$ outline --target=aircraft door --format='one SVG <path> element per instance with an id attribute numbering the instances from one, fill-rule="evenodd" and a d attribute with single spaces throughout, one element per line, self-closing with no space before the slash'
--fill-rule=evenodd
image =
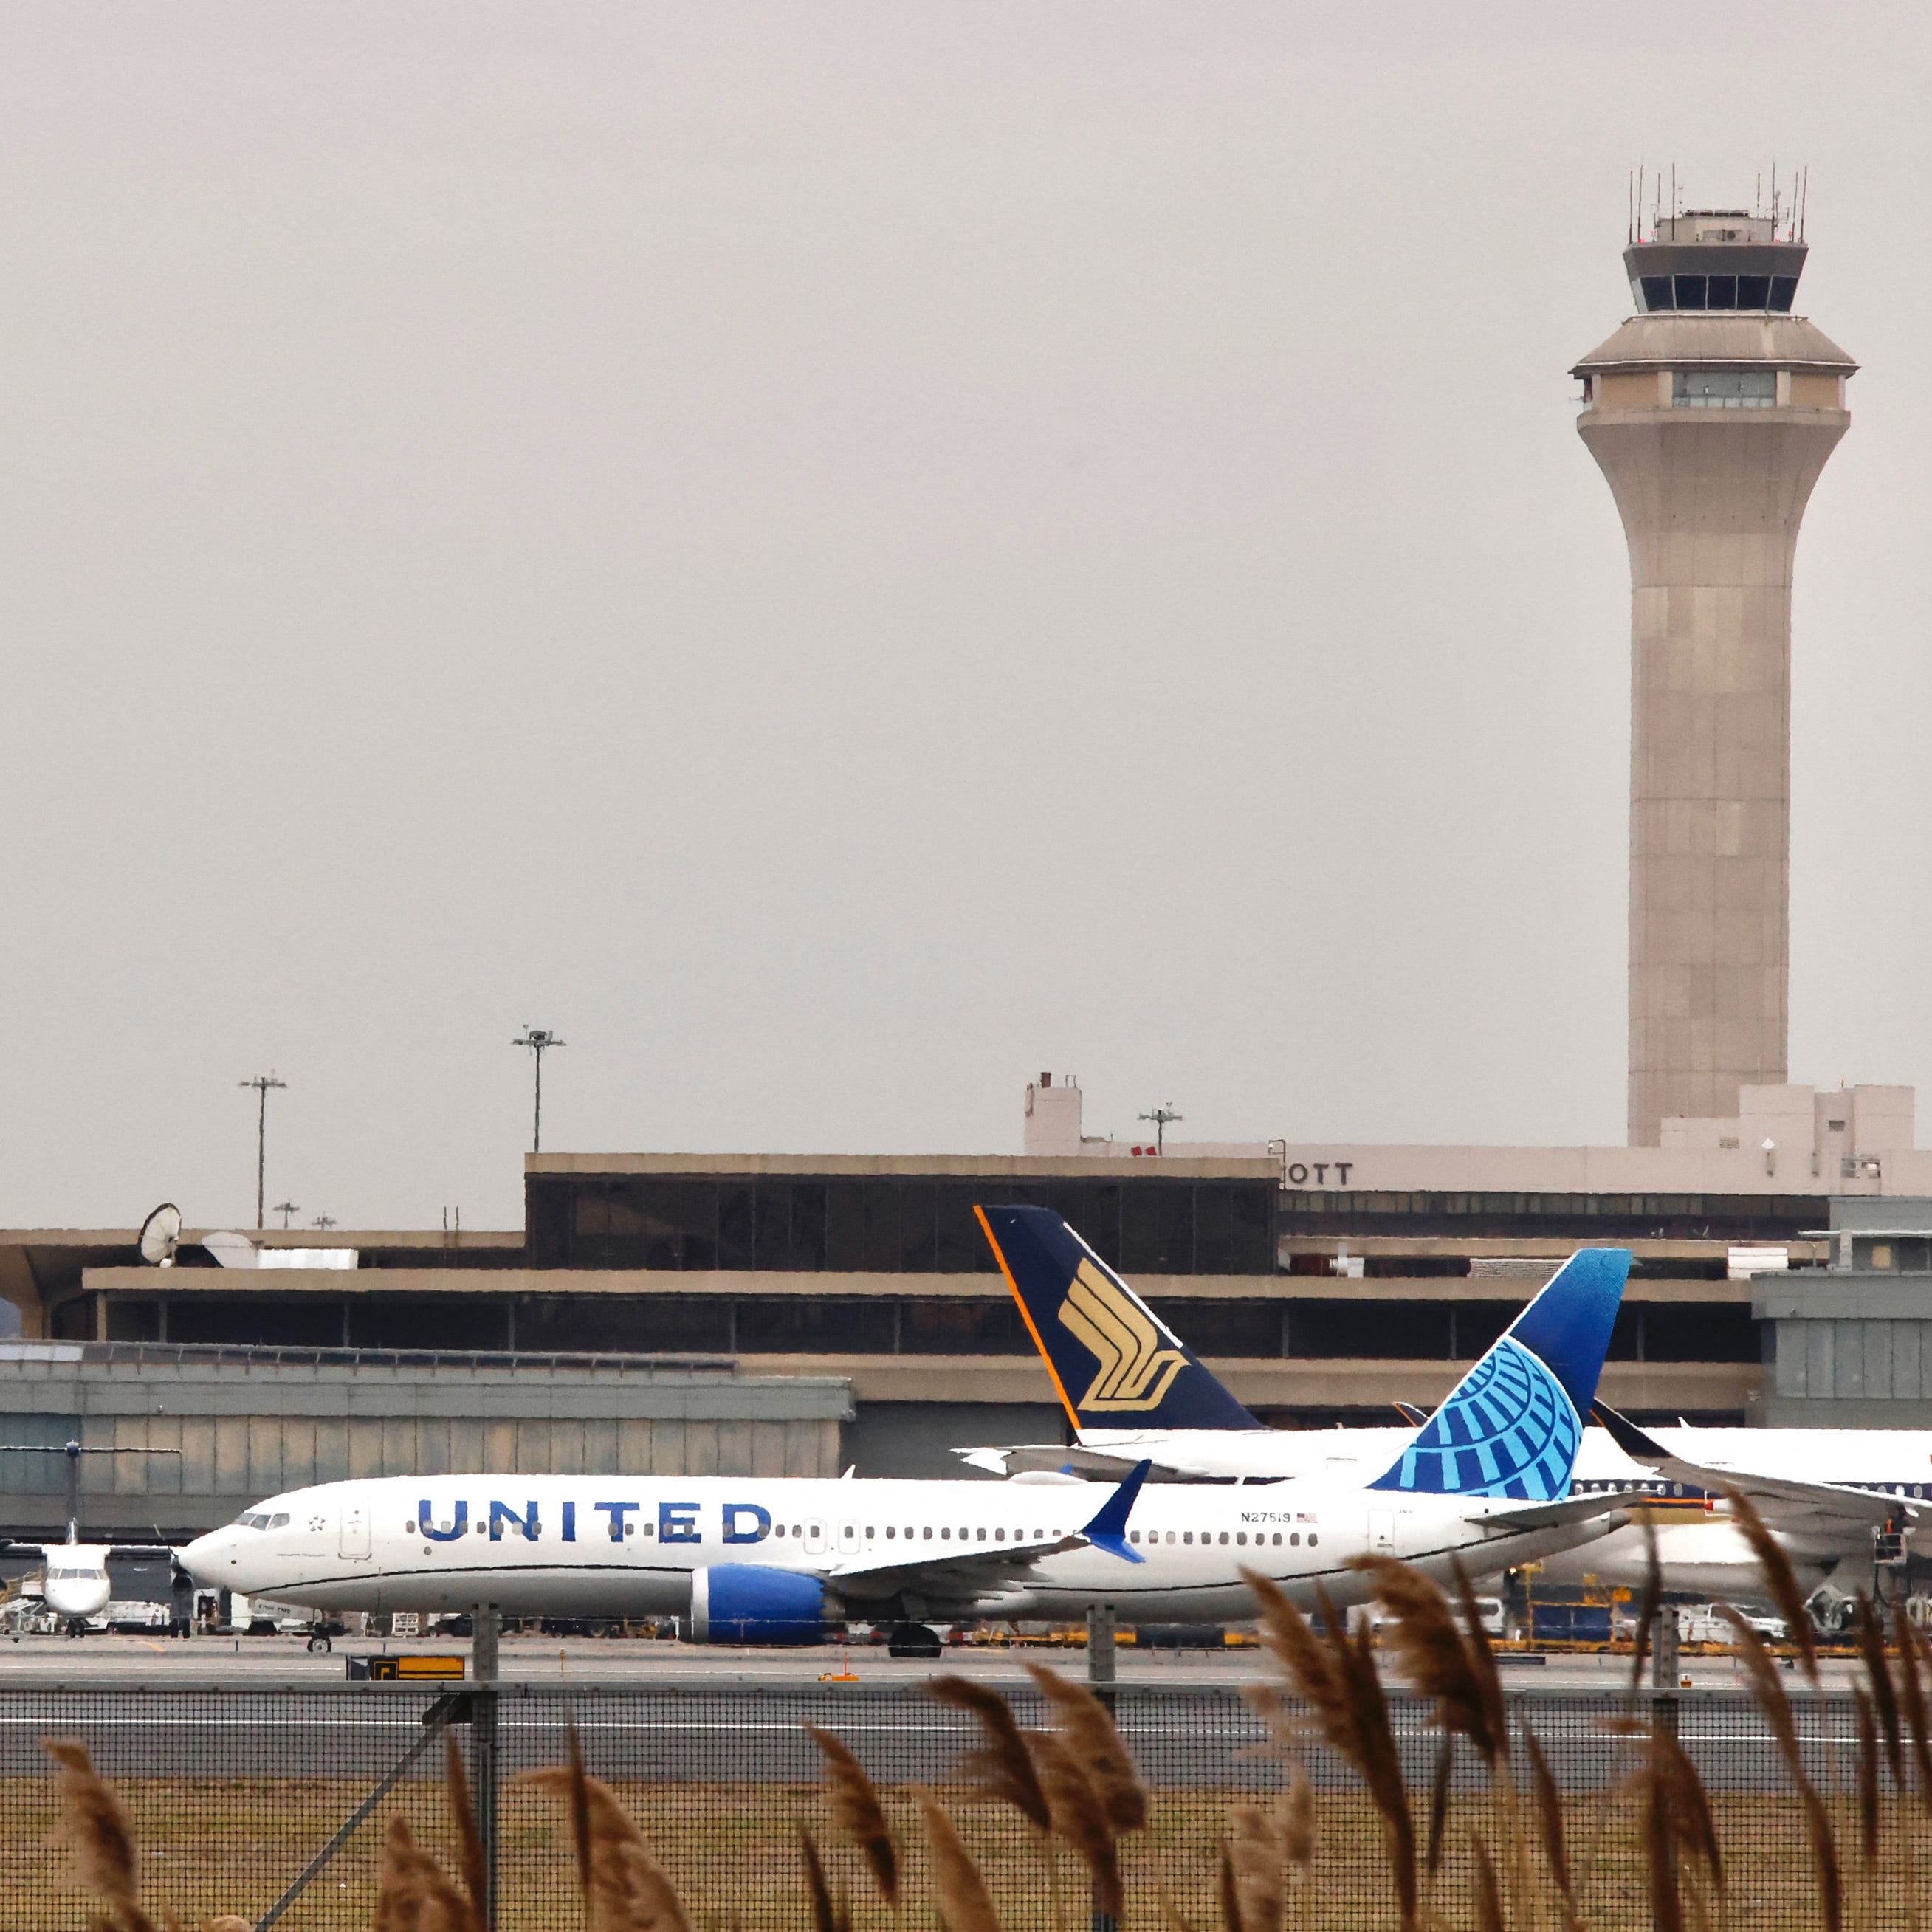
<path id="1" fill-rule="evenodd" d="M 809 1520 L 806 1525 L 806 1547 L 808 1553 L 824 1553 L 826 1546 L 826 1526 L 823 1520 Z"/>
<path id="2" fill-rule="evenodd" d="M 842 1553 L 855 1553 L 859 1547 L 859 1529 L 856 1522 L 842 1522 L 839 1528 L 838 1547 Z"/>
<path id="3" fill-rule="evenodd" d="M 344 1559 L 367 1560 L 372 1556 L 370 1529 L 366 1506 L 359 1502 L 345 1502 L 340 1517 L 339 1552 Z"/>
<path id="4" fill-rule="evenodd" d="M 1391 1510 L 1371 1509 L 1367 1514 L 1368 1548 L 1372 1553 L 1390 1553 L 1394 1550 L 1395 1541 L 1394 1529 L 1395 1513 Z"/>

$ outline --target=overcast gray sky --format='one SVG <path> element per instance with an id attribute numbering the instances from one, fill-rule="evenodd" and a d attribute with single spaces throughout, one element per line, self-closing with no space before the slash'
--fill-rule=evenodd
<path id="1" fill-rule="evenodd" d="M 530 1069 L 508 1042 L 526 1021 L 560 1029 L 545 1124 L 556 1148 L 888 1150 L 1016 1149 L 1022 1084 L 1041 1066 L 1079 1072 L 1097 1129 L 1171 1097 L 1203 1136 L 1552 1142 L 1622 1138 L 1628 736 L 1626 562 L 1609 493 L 1574 434 L 1569 365 L 1621 320 L 1626 170 L 1676 160 L 1691 206 L 1748 199 L 1758 170 L 1810 161 L 1811 260 L 1800 306 L 1865 365 L 1800 547 L 1796 638 L 1793 1073 L 1932 1084 L 1932 764 L 1928 52 L 1916 7 L 1001 4 L 86 5 L 1 9 L 0 594 L 7 670 L 0 786 L 0 1223 L 127 1224 L 165 1195 L 200 1223 L 252 1214 L 254 1105 L 237 1082 L 276 1067 L 269 1188 L 348 1225 L 518 1224 Z"/>

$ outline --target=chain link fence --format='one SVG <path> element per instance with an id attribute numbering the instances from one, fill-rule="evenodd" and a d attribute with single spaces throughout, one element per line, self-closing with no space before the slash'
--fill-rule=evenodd
<path id="1" fill-rule="evenodd" d="M 957 1766 L 978 1739 L 969 1719 L 904 1682 L 872 1686 L 430 1688 L 376 1684 L 295 1689 L 0 1688 L 0 1926 L 27 1932 L 85 1932 L 92 1911 L 54 1838 L 56 1792 L 41 1739 L 79 1738 L 121 1796 L 136 1831 L 148 1907 L 192 1924 L 225 1912 L 256 1924 L 278 1905 L 287 1932 L 342 1932 L 370 1924 L 383 1828 L 398 1812 L 454 1870 L 457 1846 L 444 1792 L 445 1734 L 458 1740 L 474 1777 L 497 1760 L 498 1922 L 502 1932 L 574 1932 L 583 1924 L 566 1821 L 556 1799 L 518 1782 L 519 1772 L 562 1762 L 574 1723 L 590 1772 L 615 1787 L 682 1894 L 698 1932 L 810 1932 L 796 1833 L 801 1822 L 816 1834 L 852 1904 L 854 1932 L 901 1932 L 851 1852 L 837 1844 L 806 1721 L 838 1732 L 884 1791 L 908 1856 L 914 1921 L 930 1922 L 909 1786 L 928 1786 L 948 1802 L 988 1876 L 1006 1932 L 1084 1928 L 1084 1875 L 1064 1848 L 1051 1868 L 1039 1840 L 1009 1808 L 973 1802 Z M 1220 1850 L 1232 1807 L 1268 1801 L 1286 1781 L 1260 1720 L 1234 1690 L 1121 1685 L 1114 1694 L 1117 1720 L 1150 1789 L 1151 1826 L 1125 1847 L 1130 1926 L 1217 1925 Z M 1740 1694 L 1646 1695 L 1640 1714 L 1672 1725 L 1708 1786 L 1725 1859 L 1728 1926 L 1789 1928 L 1823 1924 L 1804 1822 L 1760 1712 Z M 1606 1696 L 1517 1692 L 1510 1698 L 1513 1726 L 1537 1733 L 1564 1794 L 1568 1853 L 1587 1927 L 1646 1928 L 1652 1923 L 1638 1801 L 1627 1787 L 1636 1742 L 1611 1727 L 1624 1707 Z M 1932 1835 L 1918 1799 L 1885 1790 L 1878 1858 L 1861 1855 L 1856 1716 L 1848 1697 L 1793 1696 L 1806 1765 L 1836 1823 L 1852 1924 L 1906 1926 L 1932 1873 Z M 1378 1825 L 1355 1779 L 1323 1749 L 1306 1760 L 1321 1799 L 1316 1864 L 1290 1890 L 1290 1927 L 1392 1928 L 1397 1917 Z M 1445 1854 L 1431 1895 L 1443 1923 L 1473 1924 L 1472 1832 L 1498 1848 L 1510 1827 L 1466 1749 L 1451 1780 Z M 1395 1696 L 1391 1708 L 1421 1838 L 1441 1741 L 1420 1702 Z M 1050 1721 L 1030 1684 L 1012 1694 L 1022 1725 Z M 293 1898 L 284 1894 L 339 1833 L 341 1842 Z"/>

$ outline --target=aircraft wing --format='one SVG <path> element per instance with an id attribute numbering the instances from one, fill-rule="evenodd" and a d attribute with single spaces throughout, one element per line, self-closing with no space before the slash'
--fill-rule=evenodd
<path id="1" fill-rule="evenodd" d="M 1127 1450 L 1112 1451 L 1077 1445 L 1042 1444 L 958 1448 L 953 1452 L 968 1464 L 1006 1478 L 1024 1473 L 1064 1473 L 1082 1478 L 1120 1480 L 1141 1460 L 1148 1460 L 1152 1473 L 1162 1478 L 1196 1480 L 1213 1474 L 1206 1467 L 1167 1457 L 1142 1458 Z"/>
<path id="2" fill-rule="evenodd" d="M 173 1558 L 176 1552 L 172 1546 L 161 1544 L 113 1544 L 110 1545 L 87 1544 L 82 1546 L 90 1549 L 104 1548 L 107 1556 L 120 1559 L 158 1561 Z M 70 1546 L 62 1540 L 50 1543 L 0 1538 L 0 1557 L 29 1555 L 50 1559 Z"/>
<path id="3" fill-rule="evenodd" d="M 826 1579 L 849 1598 L 883 1598 L 909 1591 L 941 1597 L 976 1594 L 1024 1580 L 1034 1564 L 1048 1556 L 1087 1546 L 1099 1547 L 1131 1564 L 1145 1561 L 1125 1540 L 1127 1518 L 1151 1465 L 1144 1460 L 1135 1466 L 1081 1531 L 1064 1537 L 967 1547 L 956 1546 L 910 1558 L 866 1558 L 835 1566 L 826 1572 Z"/>
<path id="4" fill-rule="evenodd" d="M 1595 1412 L 1619 1448 L 1636 1461 L 1654 1468 L 1660 1477 L 1716 1494 L 1729 1487 L 1749 1498 L 1771 1529 L 1792 1532 L 1860 1526 L 1880 1528 L 1900 1515 L 1916 1518 L 1921 1510 L 1901 1498 L 1852 1487 L 1765 1474 L 1746 1468 L 1692 1462 L 1675 1454 L 1623 1416 L 1599 1402 Z"/>
<path id="5" fill-rule="evenodd" d="M 1479 1527 L 1502 1533 L 1515 1533 L 1528 1529 L 1556 1527 L 1624 1512 L 1630 1499 L 1626 1496 L 1592 1493 L 1545 1503 L 1530 1503 L 1522 1508 L 1468 1517 L 1468 1520 Z"/>

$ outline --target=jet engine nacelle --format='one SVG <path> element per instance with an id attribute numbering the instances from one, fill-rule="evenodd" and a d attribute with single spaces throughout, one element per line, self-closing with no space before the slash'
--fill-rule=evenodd
<path id="1" fill-rule="evenodd" d="M 688 1639 L 698 1643 L 814 1643 L 824 1640 L 828 1626 L 843 1621 L 843 1608 L 829 1596 L 820 1579 L 780 1569 L 754 1565 L 728 1564 L 697 1568 L 692 1574 Z"/>

